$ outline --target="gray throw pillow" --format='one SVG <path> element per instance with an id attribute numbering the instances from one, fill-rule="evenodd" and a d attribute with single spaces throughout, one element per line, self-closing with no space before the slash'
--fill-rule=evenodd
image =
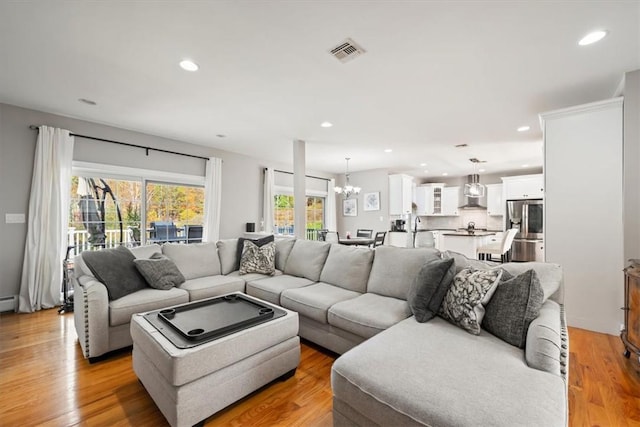
<path id="1" fill-rule="evenodd" d="M 185 282 L 185 278 L 176 265 L 171 259 L 160 253 L 155 253 L 148 259 L 135 259 L 134 262 L 136 267 L 152 288 L 163 290 L 168 290 Z"/>
<path id="2" fill-rule="evenodd" d="M 236 256 L 237 254 L 236 261 L 237 259 L 236 270 L 239 270 L 242 255 L 244 251 L 244 241 L 248 241 L 253 242 L 256 246 L 260 247 L 268 243 L 274 242 L 275 238 L 273 234 L 259 239 L 252 239 L 238 238 L 237 245 Z"/>
<path id="3" fill-rule="evenodd" d="M 267 274 L 271 275 L 275 274 L 275 243 L 273 242 L 258 246 L 248 239 L 243 242 L 244 247 L 239 268 L 239 274 L 242 275 L 250 273 L 254 273 Z"/>
<path id="4" fill-rule="evenodd" d="M 443 260 L 437 259 L 426 262 L 421 268 L 414 280 L 409 291 L 407 300 L 413 314 L 418 322 L 423 323 L 435 317 L 450 286 L 455 275 L 455 267 L 454 258 Z"/>
<path id="5" fill-rule="evenodd" d="M 484 306 L 489 302 L 498 285 L 503 271 L 502 269 L 486 270 L 477 270 L 473 268 L 465 268 L 454 277 L 453 283 L 449 288 L 441 305 L 439 315 L 470 333 L 476 335 L 480 335 L 480 328 L 485 312 Z"/>
<path id="6" fill-rule="evenodd" d="M 524 349 L 530 323 L 539 315 L 543 302 L 544 296 L 541 284 L 535 271 L 531 269 L 514 277 L 513 276 L 501 281 L 491 299 L 485 307 L 485 315 L 482 325 L 484 329 L 508 343 Z"/>
<path id="7" fill-rule="evenodd" d="M 123 246 L 119 246 L 113 249 L 104 249 L 96 251 L 83 251 L 82 258 L 97 280 L 104 284 L 107 290 L 109 300 L 115 300 L 132 293 L 147 287 L 147 284 L 143 276 L 137 270 L 134 263 L 135 257 L 130 250 Z"/>

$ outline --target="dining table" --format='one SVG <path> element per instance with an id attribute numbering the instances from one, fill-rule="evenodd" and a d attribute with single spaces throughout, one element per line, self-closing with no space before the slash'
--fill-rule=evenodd
<path id="1" fill-rule="evenodd" d="M 373 238 L 361 237 L 352 237 L 350 238 L 341 238 L 339 239 L 339 243 L 345 245 L 352 245 L 369 246 L 373 245 L 375 239 Z"/>

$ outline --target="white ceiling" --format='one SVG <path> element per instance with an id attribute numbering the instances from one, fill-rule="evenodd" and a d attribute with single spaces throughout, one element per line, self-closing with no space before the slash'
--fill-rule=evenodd
<path id="1" fill-rule="evenodd" d="M 250 1 L 65 2 L 55 1 L 0 1 L 0 102 L 88 120 L 291 164 L 293 139 L 306 140 L 307 168 L 334 173 L 343 173 L 347 155 L 352 171 L 383 168 L 424 177 L 467 175 L 473 171 L 470 156 L 482 159 L 487 173 L 542 165 L 542 139 L 537 113 L 613 97 L 625 72 L 640 68 L 640 1 L 442 1 Z M 368 52 L 348 63 L 341 63 L 327 52 L 349 36 Z M 596 28 L 610 31 L 605 40 L 587 47 L 578 47 L 577 40 Z M 190 58 L 200 65 L 199 72 L 187 73 L 177 66 L 182 58 Z M 79 98 L 95 100 L 97 107 L 79 103 Z M 528 133 L 515 132 L 522 125 L 532 126 Z M 322 120 L 334 123 L 333 128 L 320 128 Z M 453 148 L 466 142 L 468 148 Z"/>

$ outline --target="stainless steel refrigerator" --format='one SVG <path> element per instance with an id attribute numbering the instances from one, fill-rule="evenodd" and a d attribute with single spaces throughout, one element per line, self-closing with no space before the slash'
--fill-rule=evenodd
<path id="1" fill-rule="evenodd" d="M 539 199 L 533 200 L 507 200 L 507 228 L 516 228 L 519 230 L 514 239 L 512 247 L 511 259 L 514 261 L 544 261 L 543 220 L 543 200 Z"/>

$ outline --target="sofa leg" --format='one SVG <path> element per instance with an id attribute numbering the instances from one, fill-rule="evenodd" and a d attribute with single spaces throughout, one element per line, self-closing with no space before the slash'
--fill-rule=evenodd
<path id="1" fill-rule="evenodd" d="M 295 368 L 291 370 L 282 375 L 275 380 L 283 382 L 294 376 L 297 368 Z"/>

